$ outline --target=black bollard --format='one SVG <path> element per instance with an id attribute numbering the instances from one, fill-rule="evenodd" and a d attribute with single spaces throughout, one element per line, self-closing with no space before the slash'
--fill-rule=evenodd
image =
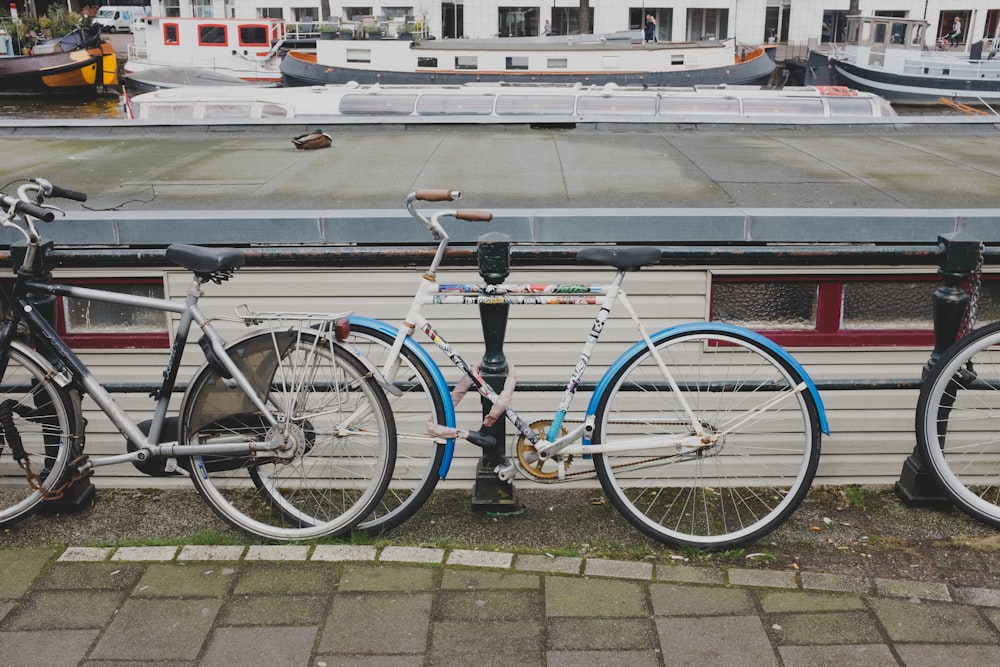
<path id="1" fill-rule="evenodd" d="M 494 439 L 496 445 L 484 450 L 477 472 L 472 502 L 472 510 L 500 514 L 515 513 L 519 510 L 512 481 L 500 481 L 494 469 L 506 464 L 506 451 L 505 420 L 502 416 L 491 426 L 485 426 L 480 430 Z M 503 350 L 510 304 L 504 303 L 480 304 L 480 315 L 484 338 L 485 348 L 481 369 L 481 375 L 486 384 L 498 393 L 502 390 L 507 379 L 507 364 Z M 509 274 L 510 239 L 505 234 L 489 233 L 480 237 L 477 248 L 479 272 L 487 285 L 502 284 Z M 484 418 L 494 406 L 487 399 L 481 398 Z"/>
<path id="2" fill-rule="evenodd" d="M 922 373 L 924 379 L 940 357 L 959 337 L 968 308 L 969 296 L 961 286 L 974 274 L 982 259 L 982 243 L 961 231 L 939 236 L 939 242 L 945 250 L 938 273 L 943 281 L 933 293 L 934 348 Z M 951 506 L 950 500 L 944 495 L 927 469 L 919 449 L 915 447 L 913 452 L 904 463 L 900 478 L 895 485 L 895 492 L 908 507 L 946 508 Z"/>

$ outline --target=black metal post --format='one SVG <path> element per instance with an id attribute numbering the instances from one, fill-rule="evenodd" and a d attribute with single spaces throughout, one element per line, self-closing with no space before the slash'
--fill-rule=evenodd
<path id="1" fill-rule="evenodd" d="M 61 498 L 44 502 L 39 506 L 38 513 L 51 515 L 79 513 L 92 506 L 96 499 L 96 490 L 89 476 L 78 480 L 64 490 Z M 53 295 L 42 293 L 29 293 L 28 298 L 32 302 L 32 306 L 55 328 L 57 319 L 57 298 Z M 35 264 L 39 272 L 49 274 L 51 265 L 52 241 L 42 241 L 35 259 Z M 11 253 L 14 266 L 21 266 L 27 249 L 24 243 L 16 243 L 11 245 Z M 50 350 L 40 346 L 38 350 L 53 366 L 58 367 L 60 362 Z M 81 443 L 73 442 L 69 460 L 74 459 L 82 453 Z M 83 419 L 82 415 L 70 413 L 71 419 Z"/>
<path id="2" fill-rule="evenodd" d="M 927 376 L 930 370 L 945 351 L 958 337 L 967 312 L 969 297 L 962 286 L 972 275 L 981 261 L 982 249 L 980 241 L 961 231 L 939 236 L 939 242 L 945 250 L 938 273 L 943 281 L 933 293 L 934 348 L 923 370 L 923 377 Z M 919 449 L 915 447 L 913 452 L 904 463 L 900 478 L 895 485 L 895 491 L 908 507 L 948 508 L 952 503 L 944 495 L 927 469 Z"/>
<path id="3" fill-rule="evenodd" d="M 502 514 L 520 512 L 512 482 L 500 480 L 494 469 L 506 464 L 506 451 L 505 420 L 502 416 L 491 426 L 484 425 L 481 431 L 495 439 L 496 446 L 484 450 L 477 472 L 472 503 L 472 510 Z M 481 376 L 488 386 L 498 393 L 502 390 L 507 379 L 508 368 L 503 349 L 509 310 L 509 303 L 480 304 L 480 314 L 485 346 L 481 369 Z M 510 238 L 501 233 L 489 233 L 480 237 L 477 247 L 479 273 L 487 284 L 500 284 L 509 276 L 510 254 Z M 484 419 L 493 406 L 491 402 L 481 398 Z"/>

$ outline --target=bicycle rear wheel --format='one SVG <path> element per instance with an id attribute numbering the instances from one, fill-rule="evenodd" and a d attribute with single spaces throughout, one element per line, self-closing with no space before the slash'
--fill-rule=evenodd
<path id="1" fill-rule="evenodd" d="M 230 388 L 211 366 L 204 367 L 191 384 L 181 409 L 181 441 L 186 443 L 267 442 L 280 437 L 291 447 L 287 453 L 267 452 L 229 456 L 193 456 L 187 466 L 197 490 L 218 515 L 233 527 L 268 541 L 289 541 L 337 535 L 353 529 L 375 506 L 391 479 L 395 454 L 395 426 L 384 393 L 361 362 L 324 336 L 294 330 L 253 336 L 231 346 L 228 351 L 280 423 L 273 428 L 238 388 Z"/>
<path id="2" fill-rule="evenodd" d="M 1000 322 L 989 325 L 961 339 L 943 354 L 924 381 L 918 399 L 915 420 L 918 447 L 928 468 L 948 497 L 959 507 L 972 516 L 995 527 L 1000 527 L 1000 383 Z"/>
<path id="3" fill-rule="evenodd" d="M 70 399 L 66 391 L 50 380 L 48 370 L 29 353 L 12 346 L 0 360 L 0 437 L 0 526 L 11 524 L 31 514 L 44 500 L 44 495 L 61 485 L 72 448 L 72 439 L 77 416 L 69 413 Z M 25 469 L 17 460 L 27 460 L 29 469 Z M 29 480 L 29 470 L 38 478 Z"/>
<path id="4" fill-rule="evenodd" d="M 371 534 L 378 534 L 400 525 L 417 511 L 430 496 L 440 478 L 445 455 L 445 444 L 435 442 L 427 433 L 427 420 L 431 419 L 438 424 L 445 424 L 445 400 L 451 402 L 450 394 L 442 392 L 436 385 L 431 372 L 415 352 L 404 346 L 401 353 L 397 369 L 390 370 L 388 379 L 402 392 L 399 396 L 387 395 L 396 426 L 397 448 L 393 475 L 387 490 L 370 514 L 356 529 Z M 353 345 L 381 370 L 394 341 L 393 336 L 378 329 L 352 320 L 349 344 Z"/>
<path id="5" fill-rule="evenodd" d="M 682 396 L 707 434 L 722 436 L 712 444 L 678 446 L 677 438 L 693 435 L 689 418 L 646 347 L 641 347 L 617 369 L 597 403 L 594 443 L 626 444 L 631 440 L 664 444 L 660 447 L 594 455 L 594 461 L 602 486 L 617 509 L 644 534 L 666 543 L 716 549 L 738 546 L 763 536 L 781 524 L 797 507 L 808 491 L 818 465 L 821 433 L 818 408 L 810 392 L 801 388 L 802 375 L 785 359 L 748 336 L 708 325 L 700 329 L 686 329 L 667 335 L 654 344 L 680 388 Z"/>

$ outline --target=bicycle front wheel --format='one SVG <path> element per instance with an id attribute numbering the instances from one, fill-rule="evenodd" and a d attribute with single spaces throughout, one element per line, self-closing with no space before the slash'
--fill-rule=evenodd
<path id="1" fill-rule="evenodd" d="M 1000 527 L 1000 399 L 1000 322 L 989 325 L 961 339 L 943 354 L 924 381 L 918 399 L 915 423 L 918 447 L 930 471 L 949 498 L 959 507 L 972 516 L 993 526 Z"/>
<path id="2" fill-rule="evenodd" d="M 680 389 L 679 395 L 671 390 L 655 358 L 643 346 L 620 366 L 600 398 L 596 411 L 595 444 L 622 445 L 625 449 L 593 457 L 602 486 L 614 505 L 633 525 L 652 538 L 670 544 L 716 549 L 738 546 L 763 536 L 781 524 L 801 503 L 815 475 L 820 452 L 821 428 L 817 404 L 793 364 L 752 338 L 733 331 L 708 327 L 679 331 L 658 341 L 654 346 Z M 687 407 L 711 440 L 703 442 L 679 440 L 694 435 Z"/>
<path id="3" fill-rule="evenodd" d="M 397 396 L 387 396 L 396 425 L 397 451 L 393 475 L 386 492 L 369 515 L 357 528 L 369 534 L 379 534 L 401 524 L 418 510 L 430 496 L 440 478 L 445 455 L 445 445 L 434 440 L 427 432 L 428 419 L 437 424 L 445 424 L 445 399 L 450 403 L 452 397 L 438 388 L 429 369 L 416 353 L 404 346 L 396 367 L 386 370 L 386 379 L 393 383 L 401 393 Z M 381 370 L 394 341 L 394 337 L 374 327 L 352 321 L 349 344 L 356 346 L 372 364 Z"/>
<path id="4" fill-rule="evenodd" d="M 52 382 L 46 369 L 26 352 L 10 347 L 0 358 L 0 436 L 0 526 L 11 524 L 29 515 L 43 502 L 45 493 L 54 491 L 62 482 L 71 450 L 76 416 L 69 413 L 70 399 L 63 389 Z"/>
<path id="5" fill-rule="evenodd" d="M 229 347 L 229 352 L 279 422 L 273 427 L 242 393 L 207 365 L 192 382 L 181 410 L 181 441 L 189 444 L 285 442 L 286 451 L 226 456 L 192 456 L 188 467 L 197 490 L 223 521 L 251 535 L 270 541 L 289 541 L 339 535 L 355 527 L 375 506 L 391 479 L 395 454 L 395 427 L 385 395 L 363 364 L 324 336 L 295 330 L 253 336 Z"/>

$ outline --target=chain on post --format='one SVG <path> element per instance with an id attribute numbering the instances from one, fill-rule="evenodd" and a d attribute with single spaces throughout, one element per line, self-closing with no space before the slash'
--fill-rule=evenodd
<path id="1" fill-rule="evenodd" d="M 959 334 L 959 338 L 966 336 L 974 329 L 977 319 L 981 288 L 981 279 L 985 250 L 985 244 L 980 241 L 977 264 L 970 278 L 969 287 L 969 301 L 967 309 L 966 316 Z"/>

